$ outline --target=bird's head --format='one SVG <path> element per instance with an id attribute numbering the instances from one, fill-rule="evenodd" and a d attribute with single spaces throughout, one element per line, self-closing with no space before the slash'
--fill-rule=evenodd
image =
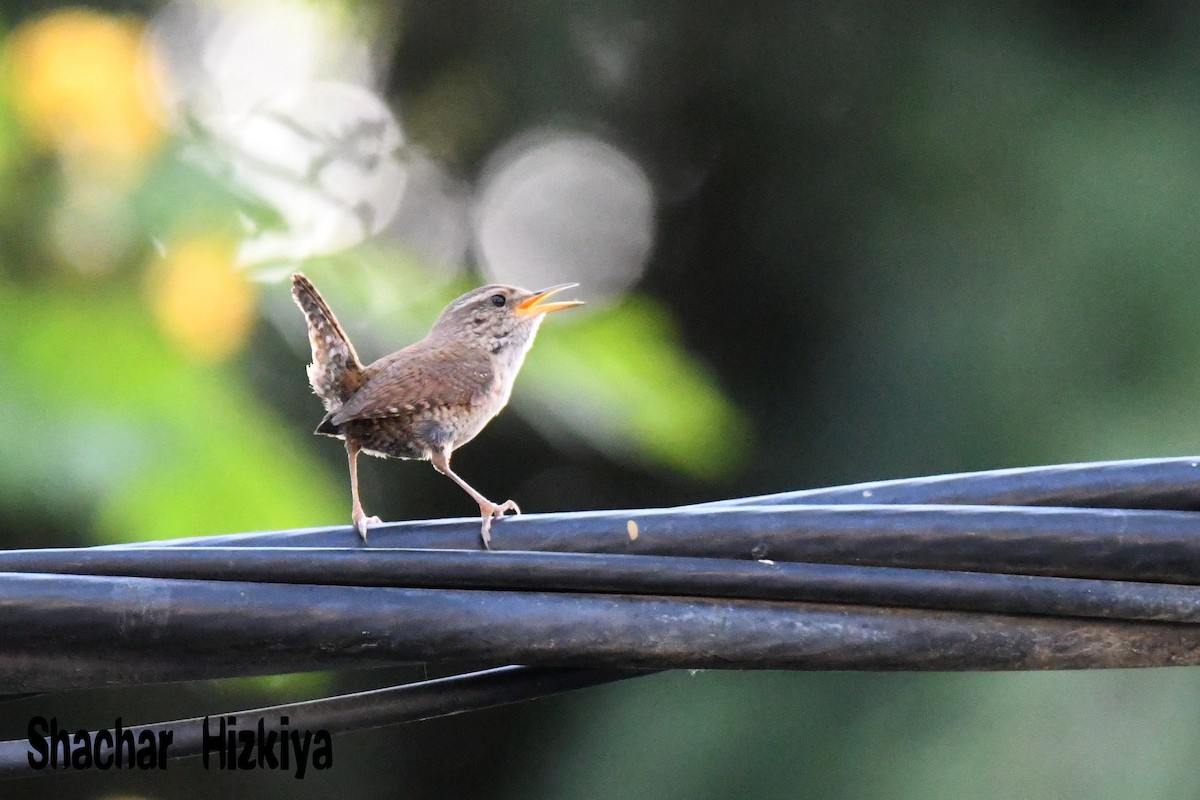
<path id="1" fill-rule="evenodd" d="M 523 355 L 530 345 L 546 313 L 582 305 L 582 300 L 548 301 L 550 296 L 566 289 L 577 287 L 578 283 L 565 283 L 538 292 L 505 285 L 494 284 L 481 287 L 466 293 L 453 301 L 442 311 L 432 329 L 431 336 L 448 336 L 488 351 L 497 357 Z"/>

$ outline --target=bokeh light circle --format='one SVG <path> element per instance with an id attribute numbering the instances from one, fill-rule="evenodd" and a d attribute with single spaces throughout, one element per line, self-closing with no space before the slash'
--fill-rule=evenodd
<path id="1" fill-rule="evenodd" d="M 526 136 L 495 153 L 485 168 L 474 216 L 474 248 L 481 268 L 490 280 L 535 288 L 568 281 L 582 282 L 584 295 L 590 301 L 617 295 L 639 280 L 654 242 L 654 196 L 650 181 L 640 166 L 621 150 L 592 136 L 558 132 L 542 132 Z"/>
<path id="2" fill-rule="evenodd" d="M 405 171 L 399 157 L 403 136 L 390 110 L 375 93 L 361 86 L 339 82 L 320 82 L 302 87 L 258 108 L 224 139 L 234 182 L 256 200 L 269 204 L 282 218 L 282 227 L 260 231 L 247 240 L 238 256 L 241 263 L 300 260 L 315 255 L 331 253 L 356 244 L 382 229 L 393 217 L 404 189 Z"/>

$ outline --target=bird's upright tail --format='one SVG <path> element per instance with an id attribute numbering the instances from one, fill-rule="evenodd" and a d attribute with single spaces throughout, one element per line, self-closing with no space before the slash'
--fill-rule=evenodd
<path id="1" fill-rule="evenodd" d="M 292 296 L 306 318 L 313 359 L 307 370 L 310 382 L 315 393 L 323 402 L 327 411 L 337 410 L 364 382 L 363 367 L 351 343 L 331 310 L 314 286 L 303 274 L 297 273 L 292 276 Z"/>

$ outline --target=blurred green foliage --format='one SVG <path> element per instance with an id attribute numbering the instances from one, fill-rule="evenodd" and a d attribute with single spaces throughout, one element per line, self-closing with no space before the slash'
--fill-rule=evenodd
<path id="1" fill-rule="evenodd" d="M 69 530 L 95 511 L 94 535 L 104 541 L 128 541 L 309 525 L 339 508 L 340 480 L 312 457 L 283 422 L 230 371 L 191 364 L 163 342 L 141 302 L 117 290 L 84 290 L 58 285 L 53 292 L 0 285 L 0 339 L 9 343 L 0 366 L 0 398 L 9 416 L 0 433 L 0 489 L 9 505 L 24 503 L 41 518 Z"/>
<path id="2" fill-rule="evenodd" d="M 587 442 L 619 456 L 638 460 L 648 467 L 665 465 L 689 477 L 711 479 L 728 476 L 741 464 L 749 445 L 749 426 L 714 386 L 710 376 L 689 359 L 680 357 L 680 340 L 664 309 L 646 298 L 630 297 L 617 306 L 545 338 L 517 398 L 546 410 L 549 424 L 587 433 Z"/>

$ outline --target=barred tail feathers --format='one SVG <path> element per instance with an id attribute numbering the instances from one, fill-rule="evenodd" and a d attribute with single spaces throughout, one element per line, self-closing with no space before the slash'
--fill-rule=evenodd
<path id="1" fill-rule="evenodd" d="M 331 310 L 314 286 L 302 273 L 295 273 L 292 279 L 292 295 L 296 303 L 305 315 L 312 352 L 312 362 L 308 368 L 308 376 L 315 394 L 322 399 L 328 412 L 341 406 L 362 385 L 364 378 L 363 367 L 351 343 Z"/>

